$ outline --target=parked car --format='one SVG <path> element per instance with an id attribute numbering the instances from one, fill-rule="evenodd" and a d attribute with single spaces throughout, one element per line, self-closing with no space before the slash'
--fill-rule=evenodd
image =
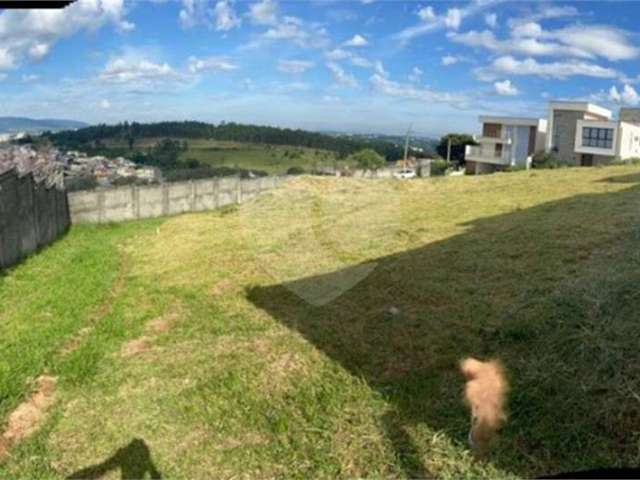
<path id="1" fill-rule="evenodd" d="M 417 176 L 415 171 L 411 169 L 403 169 L 396 172 L 392 175 L 396 178 L 401 179 L 407 179 L 414 178 Z"/>

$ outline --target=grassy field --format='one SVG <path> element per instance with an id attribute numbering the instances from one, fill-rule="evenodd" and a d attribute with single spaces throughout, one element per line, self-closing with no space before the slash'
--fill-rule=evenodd
<path id="1" fill-rule="evenodd" d="M 227 166 L 266 171 L 271 174 L 285 174 L 290 167 L 295 166 L 301 167 L 308 171 L 317 167 L 335 167 L 336 158 L 334 153 L 325 150 L 300 147 L 270 145 L 199 139 L 177 139 L 188 143 L 188 151 L 181 153 L 180 160 L 195 159 L 203 163 L 216 167 Z M 160 139 L 139 139 L 135 145 L 136 149 L 144 150 L 156 144 Z M 122 140 L 113 140 L 104 143 L 109 147 L 126 148 L 126 143 Z M 341 166 L 346 162 L 340 161 Z"/>
<path id="2" fill-rule="evenodd" d="M 527 172 L 411 181 L 371 180 L 299 177 L 247 204 L 219 211 L 103 227 L 76 226 L 64 239 L 0 277 L 0 413 L 4 417 L 29 394 L 39 373 L 58 377 L 56 402 L 39 432 L 16 445 L 0 465 L 0 478 L 122 477 L 209 478 L 235 477 L 508 478 L 603 466 L 640 464 L 640 361 L 638 312 L 640 308 L 640 170 L 636 166 Z M 484 461 L 474 461 L 465 444 L 469 418 L 461 400 L 463 381 L 456 367 L 459 359 L 469 355 L 502 360 L 510 378 L 509 420 L 493 453 Z"/>

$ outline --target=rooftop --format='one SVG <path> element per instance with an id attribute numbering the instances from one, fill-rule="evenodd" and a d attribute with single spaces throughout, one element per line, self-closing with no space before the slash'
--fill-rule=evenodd
<path id="1" fill-rule="evenodd" d="M 549 101 L 549 109 L 554 110 L 556 109 L 561 110 L 580 111 L 589 113 L 611 119 L 613 115 L 611 111 L 603 107 L 589 102 L 563 101 Z"/>
<path id="2" fill-rule="evenodd" d="M 29 147 L 23 146 L 9 146 L 4 148 L 0 148 L 0 175 L 4 174 L 14 169 L 20 177 L 31 173 L 37 183 L 43 182 L 49 187 L 54 186 L 58 188 L 63 188 L 63 165 L 58 160 L 59 151 L 53 149 L 42 151 L 36 151 Z"/>

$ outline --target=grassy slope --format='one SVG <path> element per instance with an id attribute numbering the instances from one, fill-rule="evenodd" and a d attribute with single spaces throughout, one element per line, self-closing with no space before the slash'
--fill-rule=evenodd
<path id="1" fill-rule="evenodd" d="M 181 154 L 181 160 L 186 160 L 192 158 L 200 161 L 205 164 L 217 167 L 223 166 L 262 170 L 272 174 L 284 174 L 291 166 L 298 166 L 310 171 L 314 166 L 323 167 L 334 167 L 334 154 L 325 150 L 300 147 L 269 145 L 210 140 L 187 139 L 189 150 Z M 142 139 L 136 143 L 135 148 L 144 149 L 153 145 L 159 140 L 155 139 Z M 106 142 L 109 147 L 126 148 L 126 143 L 122 140 Z M 290 156 L 295 152 L 297 156 L 295 159 Z M 289 151 L 289 157 L 284 154 Z"/>
<path id="2" fill-rule="evenodd" d="M 144 471 L 147 452 L 165 477 L 290 476 L 400 477 L 432 474 L 440 477 L 523 476 L 608 464 L 637 465 L 640 418 L 636 313 L 639 306 L 638 210 L 640 174 L 637 168 L 615 167 L 506 174 L 409 182 L 301 178 L 240 208 L 115 227 L 74 229 L 64 240 L 10 272 L 0 283 L 1 353 L 13 348 L 13 356 L 2 357 L 2 377 L 10 392 L 0 405 L 5 413 L 24 391 L 24 380 L 48 369 L 63 380 L 55 410 L 42 432 L 13 450 L 13 457 L 0 468 L 0 477 L 60 478 L 104 460 L 121 448 L 115 459 L 124 473 Z M 484 463 L 473 463 L 464 445 L 468 420 L 460 399 L 462 383 L 455 364 L 463 355 L 494 356 L 504 361 L 512 381 L 510 421 L 494 454 Z M 124 358 L 117 353 L 121 344 L 142 334 L 145 322 L 161 316 L 174 325 L 139 356 Z M 77 349 L 59 354 L 75 331 L 93 325 L 77 337 Z M 401 314 L 389 315 L 391 305 Z"/>

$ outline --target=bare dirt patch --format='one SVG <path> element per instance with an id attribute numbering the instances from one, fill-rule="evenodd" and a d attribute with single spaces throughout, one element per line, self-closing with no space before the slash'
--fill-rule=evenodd
<path id="1" fill-rule="evenodd" d="M 55 400 L 55 396 L 57 379 L 54 377 L 43 375 L 36 380 L 37 389 L 30 398 L 18 406 L 8 417 L 7 427 L 0 437 L 0 460 L 4 457 L 11 446 L 33 434 L 42 424 L 46 417 L 47 412 Z"/>
<path id="2" fill-rule="evenodd" d="M 159 335 L 168 332 L 176 320 L 180 318 L 180 309 L 178 305 L 173 305 L 166 314 L 159 318 L 149 321 L 145 327 L 145 334 L 124 344 L 120 352 L 120 356 L 126 358 L 136 356 L 150 349 L 153 339 Z"/>
<path id="3" fill-rule="evenodd" d="M 151 339 L 143 335 L 142 337 L 132 340 L 124 344 L 120 352 L 120 355 L 125 358 L 136 356 L 148 350 L 150 346 Z"/>

